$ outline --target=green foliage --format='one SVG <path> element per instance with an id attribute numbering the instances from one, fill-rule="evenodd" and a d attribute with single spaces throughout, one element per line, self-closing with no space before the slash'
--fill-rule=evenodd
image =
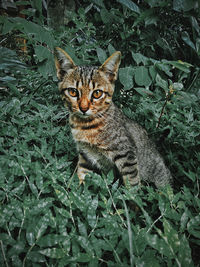
<path id="1" fill-rule="evenodd" d="M 2 41 L 0 64 L 0 122 L 0 266 L 7 266 L 143 266 L 199 266 L 200 229 L 199 225 L 200 203 L 199 193 L 200 173 L 200 146 L 199 55 L 199 7 L 197 1 L 139 1 L 123 0 L 112 2 L 100 0 L 85 1 L 72 17 L 70 26 L 65 27 L 62 33 L 54 32 L 46 26 L 42 11 L 41 1 L 17 2 L 24 5 L 31 3 L 31 9 L 25 12 L 29 19 L 1 17 L 0 23 L 3 36 L 9 41 L 12 35 L 26 39 L 27 51 L 22 58 L 17 46 L 15 52 L 9 42 Z M 146 128 L 162 152 L 174 178 L 174 190 L 169 187 L 158 191 L 150 185 L 143 185 L 140 189 L 125 187 L 115 178 L 112 172 L 102 177 L 94 174 L 86 179 L 85 185 L 79 186 L 76 170 L 77 154 L 67 120 L 68 112 L 64 107 L 58 93 L 53 58 L 53 50 L 56 45 L 65 49 L 77 64 L 85 63 L 102 64 L 106 58 L 116 50 L 121 50 L 123 57 L 114 98 L 115 103 L 121 107 L 127 116 L 137 121 Z"/>

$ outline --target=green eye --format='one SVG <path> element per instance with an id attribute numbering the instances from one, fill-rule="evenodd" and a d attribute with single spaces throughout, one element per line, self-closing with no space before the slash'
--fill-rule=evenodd
<path id="1" fill-rule="evenodd" d="M 101 90 L 95 90 L 92 95 L 93 98 L 98 99 L 103 95 L 103 91 Z"/>

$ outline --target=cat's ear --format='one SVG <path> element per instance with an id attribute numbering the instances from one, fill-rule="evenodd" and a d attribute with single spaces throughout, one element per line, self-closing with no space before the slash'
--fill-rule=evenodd
<path id="1" fill-rule="evenodd" d="M 73 61 L 69 55 L 62 49 L 58 47 L 56 47 L 55 50 L 55 64 L 57 72 L 57 76 L 59 80 L 62 80 L 67 71 L 76 67 L 75 63 Z"/>
<path id="2" fill-rule="evenodd" d="M 121 59 L 121 52 L 119 51 L 117 51 L 111 55 L 100 67 L 99 70 L 105 72 L 109 79 L 112 84 L 117 78 L 117 75 Z"/>

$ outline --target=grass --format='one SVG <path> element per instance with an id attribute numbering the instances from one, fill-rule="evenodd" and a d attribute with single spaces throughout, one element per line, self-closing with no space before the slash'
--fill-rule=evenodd
<path id="1" fill-rule="evenodd" d="M 181 92 L 168 102 L 158 129 L 155 128 L 164 104 L 160 99 L 159 91 L 154 93 L 154 98 L 136 95 L 124 104 L 124 111 L 128 116 L 140 121 L 144 125 L 160 145 L 160 149 L 164 151 L 175 181 L 174 190 L 169 187 L 162 190 L 156 190 L 152 185 L 143 185 L 140 189 L 124 187 L 110 172 L 107 177 L 95 175 L 87 178 L 84 186 L 79 186 L 78 179 L 74 173 L 77 160 L 77 154 L 67 121 L 68 111 L 64 108 L 57 91 L 57 84 L 51 80 L 47 82 L 37 72 L 27 71 L 20 79 L 18 83 L 21 93 L 14 95 L 13 91 L 3 88 L 0 103 L 0 135 L 0 177 L 0 266 L 7 266 L 135 266 L 199 266 L 200 215 L 199 182 L 200 177 L 199 128 L 199 121 L 200 115 L 198 98 L 194 95 Z M 165 129 L 170 129 L 169 135 L 164 137 Z M 159 143 L 158 136 L 164 140 Z M 123 99 L 117 99 L 123 104 Z"/>

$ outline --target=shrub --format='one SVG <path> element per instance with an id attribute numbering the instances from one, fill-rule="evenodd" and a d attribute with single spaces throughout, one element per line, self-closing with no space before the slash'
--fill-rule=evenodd
<path id="1" fill-rule="evenodd" d="M 1 176 L 0 187 L 0 266 L 153 266 L 199 266 L 200 229 L 199 224 L 200 203 L 199 198 L 200 159 L 199 124 L 200 117 L 199 104 L 199 78 L 198 21 L 195 7 L 197 0 L 186 5 L 186 1 L 173 1 L 173 7 L 170 1 L 144 1 L 137 4 L 129 0 L 122 0 L 114 2 L 92 0 L 84 2 L 71 21 L 73 27 L 65 28 L 62 33 L 55 32 L 38 22 L 18 18 L 0 17 L 4 36 L 8 36 L 13 30 L 17 37 L 21 33 L 27 41 L 26 65 L 14 51 L 5 47 L 1 48 L 0 73 L 1 88 L 0 111 L 1 122 L 0 127 L 0 172 Z M 68 111 L 64 108 L 58 93 L 53 58 L 53 49 L 56 44 L 67 50 L 77 64 L 84 62 L 95 64 L 101 64 L 107 56 L 117 49 L 122 50 L 123 58 L 114 98 L 115 103 L 123 109 L 124 113 L 144 126 L 165 157 L 174 178 L 174 189 L 168 187 L 158 191 L 151 185 L 143 185 L 141 189 L 125 187 L 115 178 L 112 172 L 102 177 L 95 174 L 87 178 L 84 186 L 79 186 L 75 172 L 77 159 L 77 154 L 67 121 Z M 178 35 L 179 31 L 167 26 L 171 23 L 174 14 L 178 15 L 172 25 L 184 25 L 181 40 Z M 152 40 L 150 34 L 155 31 L 155 38 L 161 30 L 159 38 Z M 186 35 L 191 26 L 193 30 L 193 36 Z M 171 43 L 166 47 L 166 41 Z M 189 20 L 192 11 L 193 17 Z M 160 20 L 163 15 L 165 20 Z"/>

